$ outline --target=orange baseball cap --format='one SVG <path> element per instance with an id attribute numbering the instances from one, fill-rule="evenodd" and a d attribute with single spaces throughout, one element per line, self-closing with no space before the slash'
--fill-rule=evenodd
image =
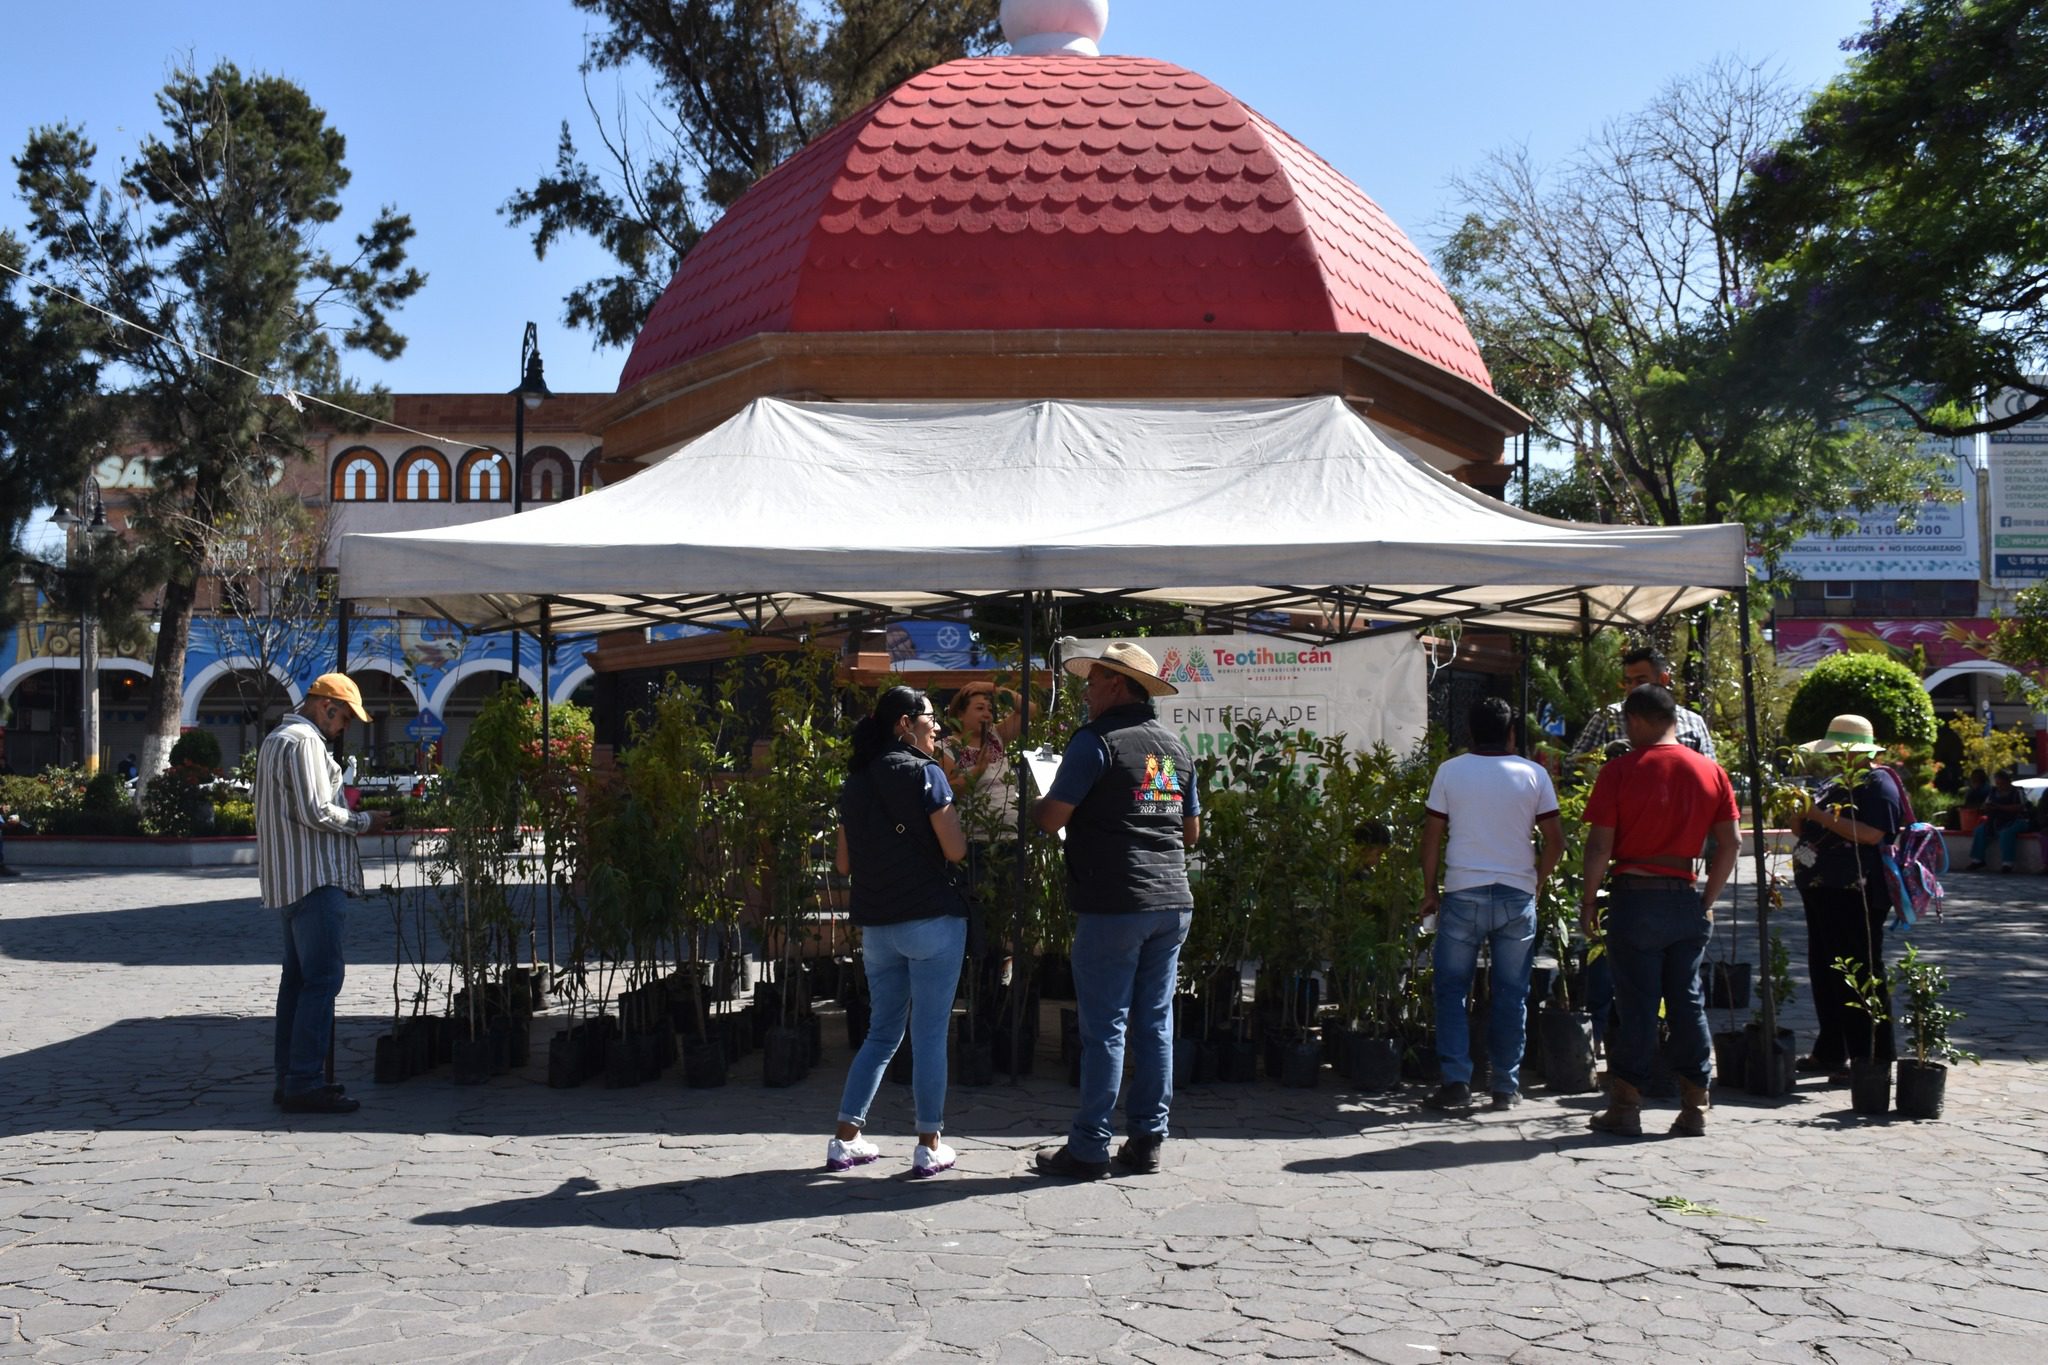
<path id="1" fill-rule="evenodd" d="M 371 718 L 364 707 L 359 687 L 348 675 L 338 672 L 330 672 L 315 679 L 306 692 L 308 697 L 322 697 L 344 701 L 360 722 L 369 723 Z"/>

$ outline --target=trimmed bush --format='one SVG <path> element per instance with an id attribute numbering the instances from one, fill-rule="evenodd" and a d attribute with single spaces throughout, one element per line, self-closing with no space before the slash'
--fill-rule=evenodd
<path id="1" fill-rule="evenodd" d="M 206 729 L 193 729 L 182 734 L 174 744 L 168 756 L 167 767 L 174 769 L 189 763 L 212 771 L 219 769 L 222 762 L 222 752 L 218 738 Z"/>
<path id="2" fill-rule="evenodd" d="M 1823 738 L 1830 720 L 1838 714 L 1855 713 L 1870 719 L 1880 743 L 1906 745 L 1919 750 L 1931 749 L 1937 734 L 1935 712 L 1921 681 L 1911 668 L 1884 656 L 1868 653 L 1837 653 L 1821 660 L 1801 679 L 1786 712 L 1785 739 L 1795 744 Z"/>

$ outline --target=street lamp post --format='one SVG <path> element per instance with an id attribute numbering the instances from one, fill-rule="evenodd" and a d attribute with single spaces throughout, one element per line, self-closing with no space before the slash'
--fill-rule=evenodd
<path id="1" fill-rule="evenodd" d="M 102 542 L 115 532 L 107 521 L 104 505 L 96 487 L 91 490 L 89 515 L 81 516 L 62 503 L 53 510 L 50 522 L 66 530 L 65 575 L 79 592 L 80 641 L 79 658 L 81 692 L 80 711 L 81 765 L 89 775 L 97 773 L 99 765 L 100 725 L 96 604 L 96 584 L 90 581 L 90 572 L 73 564 L 80 541 Z"/>
<path id="2" fill-rule="evenodd" d="M 551 395 L 545 383 L 535 324 L 529 321 L 525 325 L 522 342 L 521 381 L 511 392 L 515 398 L 515 445 L 512 468 L 513 496 L 513 511 L 515 515 L 523 510 L 524 492 L 524 424 L 527 411 L 535 409 Z"/>

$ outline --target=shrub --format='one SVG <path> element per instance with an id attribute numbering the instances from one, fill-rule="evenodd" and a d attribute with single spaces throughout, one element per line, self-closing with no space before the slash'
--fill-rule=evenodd
<path id="1" fill-rule="evenodd" d="M 109 815 L 132 809 L 132 804 L 124 782 L 116 772 L 100 771 L 85 783 L 80 807 L 89 813 Z"/>
<path id="2" fill-rule="evenodd" d="M 144 833 L 160 837 L 191 837 L 200 832 L 212 815 L 212 788 L 216 775 L 212 769 L 188 762 L 174 764 L 149 785 L 142 800 L 141 820 Z"/>
<path id="3" fill-rule="evenodd" d="M 140 814 L 132 807 L 125 805 L 115 811 L 96 811 L 79 808 L 70 808 L 53 812 L 41 822 L 41 832 L 50 835 L 69 837 L 96 837 L 100 836 L 135 837 L 144 833 Z"/>
<path id="4" fill-rule="evenodd" d="M 1855 713 L 1870 719 L 1880 743 L 1904 745 L 1916 750 L 1930 749 L 1936 739 L 1936 720 L 1931 701 L 1913 670 L 1887 657 L 1866 653 L 1837 653 L 1818 662 L 1799 683 L 1786 713 L 1785 738 L 1793 744 L 1818 739 L 1825 734 L 1829 721 L 1838 714 Z"/>
<path id="5" fill-rule="evenodd" d="M 224 836 L 253 835 L 255 831 L 255 814 L 252 802 L 241 800 L 225 800 L 216 804 L 214 834 Z"/>
<path id="6" fill-rule="evenodd" d="M 218 739 L 208 730 L 194 729 L 184 732 L 170 750 L 167 763 L 168 769 L 175 769 L 184 764 L 193 764 L 210 771 L 221 768 L 222 752 Z"/>
<path id="7" fill-rule="evenodd" d="M 0 775 L 0 807 L 18 818 L 33 833 L 50 833 L 50 822 L 62 814 L 78 812 L 82 809 L 87 783 L 83 769 L 54 767 L 38 775 Z"/>

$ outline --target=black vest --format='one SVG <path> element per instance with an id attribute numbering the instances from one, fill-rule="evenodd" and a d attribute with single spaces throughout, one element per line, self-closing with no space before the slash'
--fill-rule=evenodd
<path id="1" fill-rule="evenodd" d="M 1156 718 L 1148 704 L 1129 704 L 1111 709 L 1084 728 L 1101 737 L 1109 753 L 1109 767 L 1077 807 L 1067 827 L 1065 845 L 1069 904 L 1076 913 L 1123 913 L 1192 909 L 1193 901 L 1186 873 L 1184 842 L 1185 790 L 1196 778 L 1184 747 Z"/>
<path id="2" fill-rule="evenodd" d="M 852 885 L 850 912 L 855 925 L 891 924 L 944 916 L 965 916 L 968 908 L 957 890 L 924 804 L 925 766 L 932 761 L 912 746 L 900 744 L 880 754 L 864 768 L 848 777 L 839 796 L 839 816 L 847 836 Z"/>

